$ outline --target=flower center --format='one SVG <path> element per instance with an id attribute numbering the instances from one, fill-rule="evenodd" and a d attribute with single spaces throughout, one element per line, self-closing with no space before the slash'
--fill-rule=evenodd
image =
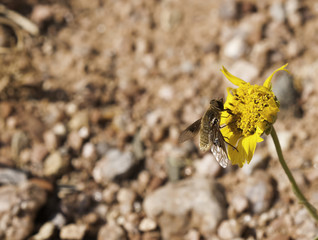
<path id="1" fill-rule="evenodd" d="M 243 136 L 247 136 L 252 135 L 256 130 L 259 126 L 264 132 L 269 123 L 274 123 L 276 115 L 279 110 L 275 98 L 274 94 L 263 86 L 253 85 L 248 83 L 236 89 L 232 89 L 232 93 L 234 97 L 234 101 L 232 103 L 233 108 L 230 109 L 233 115 L 231 121 L 237 126 L 232 126 L 231 129 L 235 127 L 240 130 Z"/>

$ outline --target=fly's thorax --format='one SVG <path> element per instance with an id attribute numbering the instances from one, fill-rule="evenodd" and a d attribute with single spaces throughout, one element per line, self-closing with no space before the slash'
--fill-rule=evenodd
<path id="1" fill-rule="evenodd" d="M 212 108 L 216 110 L 217 111 L 224 111 L 224 109 L 223 98 L 217 100 L 213 99 L 210 101 L 210 108 Z"/>

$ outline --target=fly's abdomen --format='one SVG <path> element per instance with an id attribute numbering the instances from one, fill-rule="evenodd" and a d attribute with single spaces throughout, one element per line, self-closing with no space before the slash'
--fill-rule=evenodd
<path id="1" fill-rule="evenodd" d="M 199 144 L 200 150 L 205 151 L 209 149 L 211 145 L 210 138 L 209 136 L 211 132 L 211 126 L 209 120 L 209 118 L 206 113 L 203 117 L 201 121 L 200 136 L 200 142 Z"/>

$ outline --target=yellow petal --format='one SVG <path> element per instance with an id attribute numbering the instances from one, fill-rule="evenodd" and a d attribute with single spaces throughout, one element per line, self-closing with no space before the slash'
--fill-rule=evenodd
<path id="1" fill-rule="evenodd" d="M 228 71 L 223 65 L 221 70 L 223 74 L 224 74 L 227 79 L 235 85 L 237 86 L 241 86 L 247 83 L 243 80 L 233 75 L 229 72 Z"/>
<path id="2" fill-rule="evenodd" d="M 248 164 L 251 160 L 256 148 L 256 144 L 259 142 L 263 141 L 262 137 L 261 139 L 258 132 L 256 131 L 254 134 L 243 138 L 242 141 L 242 145 L 246 154 L 246 159 Z"/>
<path id="3" fill-rule="evenodd" d="M 242 167 L 245 161 L 246 157 L 244 150 L 241 144 L 239 144 L 236 147 L 236 149 L 234 149 L 231 147 L 228 148 L 228 154 L 230 161 L 231 159 L 232 165 L 238 164 L 241 168 Z M 238 142 L 240 143 L 240 141 Z"/>
<path id="4" fill-rule="evenodd" d="M 236 165 L 242 166 L 242 162 L 243 162 L 246 156 L 243 148 L 239 148 L 242 147 L 238 145 L 238 142 L 240 142 L 241 136 L 240 134 L 234 134 L 232 133 L 230 138 L 225 140 L 227 141 L 227 142 L 236 147 L 236 149 L 235 149 L 229 145 L 228 146 L 227 151 L 228 149 L 228 156 L 232 163 L 232 165 L 238 164 Z"/>
<path id="5" fill-rule="evenodd" d="M 284 68 L 287 67 L 288 63 L 283 66 L 275 70 L 265 81 L 263 85 L 265 87 L 268 89 L 271 89 L 271 81 L 274 74 L 278 71 L 282 70 L 287 72 L 288 73 L 289 73 L 287 69 Z"/>

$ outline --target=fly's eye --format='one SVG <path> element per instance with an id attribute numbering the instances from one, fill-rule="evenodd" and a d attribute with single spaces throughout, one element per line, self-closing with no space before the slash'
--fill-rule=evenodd
<path id="1" fill-rule="evenodd" d="M 217 118 L 213 118 L 215 119 L 212 119 L 211 123 L 212 121 L 212 125 L 214 125 L 218 124 L 218 120 L 219 121 Z"/>

